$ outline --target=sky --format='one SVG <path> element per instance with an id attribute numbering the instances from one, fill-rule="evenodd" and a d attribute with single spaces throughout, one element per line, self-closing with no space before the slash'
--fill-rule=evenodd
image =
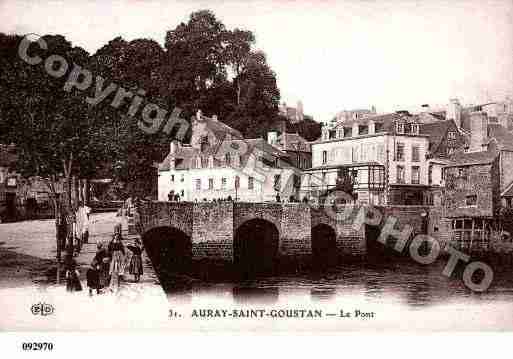
<path id="1" fill-rule="evenodd" d="M 508 95 L 513 96 L 513 0 L 430 0 L 418 1 L 410 0 L 284 1 L 223 0 L 200 1 L 142 1 L 88 1 L 84 0 L 46 1 L 0 0 L 0 32 L 15 33 L 60 34 L 92 53 L 118 35 L 128 40 L 139 38 L 151 38 L 163 44 L 166 31 L 174 29 L 177 24 L 187 21 L 191 12 L 202 9 L 211 9 L 228 28 L 238 27 L 253 31 L 256 37 L 255 47 L 267 53 L 268 62 L 276 73 L 283 102 L 293 106 L 301 99 L 305 113 L 312 115 L 316 121 L 329 121 L 338 111 L 375 106 L 380 113 L 406 109 L 412 111 L 419 110 L 422 104 L 429 104 L 434 107 L 448 103 L 450 98 L 459 98 L 463 104 L 476 104 L 491 100 L 502 100 Z"/>

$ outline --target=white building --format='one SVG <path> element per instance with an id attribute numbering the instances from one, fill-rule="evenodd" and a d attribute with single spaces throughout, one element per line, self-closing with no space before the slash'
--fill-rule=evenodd
<path id="1" fill-rule="evenodd" d="M 279 194 L 280 200 L 287 200 L 293 195 L 297 200 L 300 183 L 300 171 L 292 165 L 288 154 L 276 147 L 269 144 L 263 139 L 243 139 L 241 133 L 219 121 L 215 117 L 209 118 L 202 115 L 199 111 L 192 123 L 191 145 L 182 145 L 176 141 L 170 143 L 170 152 L 163 162 L 159 165 L 158 180 L 158 199 L 165 202 L 171 197 L 178 196 L 181 201 L 198 201 L 230 198 L 239 201 L 255 202 L 276 201 Z"/>
<path id="2" fill-rule="evenodd" d="M 425 202 L 425 196 L 431 186 L 429 174 L 429 136 L 421 133 L 418 117 L 403 111 L 395 113 L 366 117 L 356 120 L 340 122 L 334 129 L 323 128 L 321 139 L 312 143 L 312 168 L 308 170 L 302 180 L 301 195 L 313 198 L 325 195 L 336 188 L 337 180 L 346 173 L 350 174 L 354 181 L 354 197 L 359 203 L 384 204 L 421 204 Z"/>

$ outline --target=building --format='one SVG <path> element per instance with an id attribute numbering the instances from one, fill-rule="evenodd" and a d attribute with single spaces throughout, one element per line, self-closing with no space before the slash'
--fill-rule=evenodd
<path id="1" fill-rule="evenodd" d="M 23 177 L 14 171 L 17 159 L 16 148 L 14 145 L 0 145 L 0 221 L 11 221 L 21 219 L 46 218 L 50 218 L 54 216 L 53 206 L 50 198 L 48 194 L 49 191 L 44 182 L 39 178 L 33 177 L 29 179 Z M 56 187 L 57 193 L 62 193 L 64 189 L 63 183 L 58 183 Z"/>
<path id="2" fill-rule="evenodd" d="M 303 109 L 303 105 L 301 101 L 298 101 L 296 107 L 287 106 L 285 102 L 279 105 L 278 109 L 280 115 L 286 118 L 293 124 L 300 122 L 306 119 L 313 120 L 312 116 L 304 114 Z"/>
<path id="3" fill-rule="evenodd" d="M 311 145 L 302 137 L 298 134 L 287 133 L 282 130 L 281 134 L 276 131 L 270 131 L 268 134 L 268 143 L 273 146 L 284 152 L 288 155 L 290 163 L 295 167 L 302 170 L 312 167 L 312 162 Z"/>
<path id="4" fill-rule="evenodd" d="M 505 227 L 510 233 L 513 228 L 500 217 L 503 208 L 512 208 L 513 202 L 513 134 L 497 122 L 494 117 L 489 117 L 486 111 L 477 111 L 465 114 L 465 126 L 468 132 L 468 143 L 466 152 L 458 152 L 449 157 L 450 162 L 444 168 L 445 204 L 444 202 L 445 216 L 451 220 L 451 239 L 461 247 L 486 249 L 495 234 L 500 233 Z"/>
<path id="5" fill-rule="evenodd" d="M 337 183 L 345 173 L 350 175 L 353 181 L 354 197 L 357 202 L 375 204 L 422 204 L 428 201 L 431 187 L 428 174 L 430 161 L 428 157 L 430 143 L 429 134 L 421 133 L 421 125 L 418 120 L 418 116 L 414 116 L 405 111 L 399 111 L 395 113 L 365 117 L 340 123 L 332 129 L 325 126 L 320 139 L 312 143 L 312 168 L 306 170 L 302 182 L 302 195 L 314 199 L 322 196 L 335 188 Z"/>
<path id="6" fill-rule="evenodd" d="M 366 117 L 376 115 L 376 110 L 375 106 L 372 106 L 371 109 L 363 109 L 343 110 L 339 112 L 338 112 L 335 118 L 337 124 L 341 122 L 352 121 L 365 118 Z"/>
<path id="7" fill-rule="evenodd" d="M 187 201 L 195 201 L 225 199 L 230 198 L 237 201 L 257 202 L 276 201 L 279 195 L 280 200 L 289 200 L 291 196 L 297 199 L 300 185 L 300 170 L 294 166 L 294 162 L 287 150 L 290 146 L 285 143 L 289 137 L 282 135 L 281 140 L 276 136 L 276 143 L 270 145 L 265 139 L 244 139 L 240 132 L 224 124 L 215 115 L 211 118 L 203 116 L 199 110 L 192 122 L 192 132 L 191 143 L 187 145 L 174 141 L 170 145 L 170 152 L 158 167 L 158 200 L 165 201 L 171 198 Z"/>

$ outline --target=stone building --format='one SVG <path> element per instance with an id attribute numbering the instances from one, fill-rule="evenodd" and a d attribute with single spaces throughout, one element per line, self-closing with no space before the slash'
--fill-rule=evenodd
<path id="1" fill-rule="evenodd" d="M 418 116 L 411 115 L 404 110 L 389 114 L 363 117 L 355 120 L 341 122 L 332 129 L 325 126 L 320 139 L 312 143 L 312 168 L 306 170 L 302 182 L 302 196 L 317 198 L 333 189 L 344 173 L 349 173 L 353 180 L 354 196 L 357 202 L 378 205 L 386 204 L 417 205 L 429 202 L 434 175 L 429 173 L 432 164 L 440 160 L 429 158 L 432 132 L 444 132 L 442 131 L 431 131 L 424 133 Z M 446 125 L 444 134 L 439 136 L 439 143 L 445 141 L 448 130 Z"/>
<path id="2" fill-rule="evenodd" d="M 192 132 L 191 143 L 187 145 L 174 141 L 170 144 L 170 152 L 158 168 L 158 200 L 166 201 L 171 197 L 186 201 L 198 201 L 230 198 L 237 201 L 260 202 L 280 200 L 289 200 L 291 196 L 297 199 L 299 190 L 301 173 L 291 158 L 294 151 L 288 151 L 289 146 L 283 143 L 288 137 L 282 137 L 280 145 L 276 137 L 276 143 L 272 145 L 263 139 L 244 139 L 240 132 L 224 124 L 215 115 L 211 118 L 203 116 L 199 110 L 192 122 Z"/>
<path id="3" fill-rule="evenodd" d="M 53 206 L 50 198 L 48 194 L 48 189 L 44 183 L 40 178 L 34 177 L 28 179 L 24 178 L 13 170 L 17 161 L 16 148 L 14 145 L 0 145 L 0 221 L 10 221 L 23 219 L 46 218 L 50 218 L 54 216 Z M 63 184 L 59 183 L 56 187 L 57 193 L 61 193 L 65 190 Z"/>
<path id="4" fill-rule="evenodd" d="M 495 234 L 498 239 L 503 230 L 512 232 L 513 227 L 502 220 L 502 208 L 511 208 L 513 199 L 513 135 L 505 128 L 499 124 L 484 111 L 477 111 L 466 114 L 465 126 L 468 130 L 468 144 L 466 152 L 456 152 L 449 158 L 450 163 L 445 166 L 444 171 L 445 200 L 444 207 L 445 217 L 451 220 L 450 233 L 450 239 L 462 248 L 487 249 Z"/>

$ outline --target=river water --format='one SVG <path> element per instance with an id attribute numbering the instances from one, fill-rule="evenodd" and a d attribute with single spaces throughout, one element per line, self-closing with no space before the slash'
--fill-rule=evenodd
<path id="1" fill-rule="evenodd" d="M 283 317 L 295 315 L 289 310 L 306 309 L 322 311 L 321 325 L 315 324 L 314 328 L 334 330 L 380 330 L 385 329 L 410 330 L 513 330 L 513 277 L 510 270 L 495 271 L 493 283 L 487 291 L 480 293 L 473 292 L 466 287 L 461 279 L 461 271 L 457 271 L 449 278 L 442 274 L 447 261 L 441 260 L 431 265 L 419 265 L 403 258 L 391 259 L 380 264 L 366 263 L 340 265 L 325 272 L 306 272 L 276 276 L 263 277 L 242 281 L 209 281 L 193 280 L 187 288 L 175 288 L 172 282 L 163 283 L 170 304 L 198 313 L 198 309 L 229 309 L 238 308 L 265 309 L 276 322 L 273 327 L 279 327 Z M 312 321 L 306 323 L 304 318 L 298 318 L 296 313 L 289 328 L 303 329 L 312 328 Z M 281 312 L 269 312 L 273 308 Z M 204 310 L 203 320 L 208 315 Z"/>

